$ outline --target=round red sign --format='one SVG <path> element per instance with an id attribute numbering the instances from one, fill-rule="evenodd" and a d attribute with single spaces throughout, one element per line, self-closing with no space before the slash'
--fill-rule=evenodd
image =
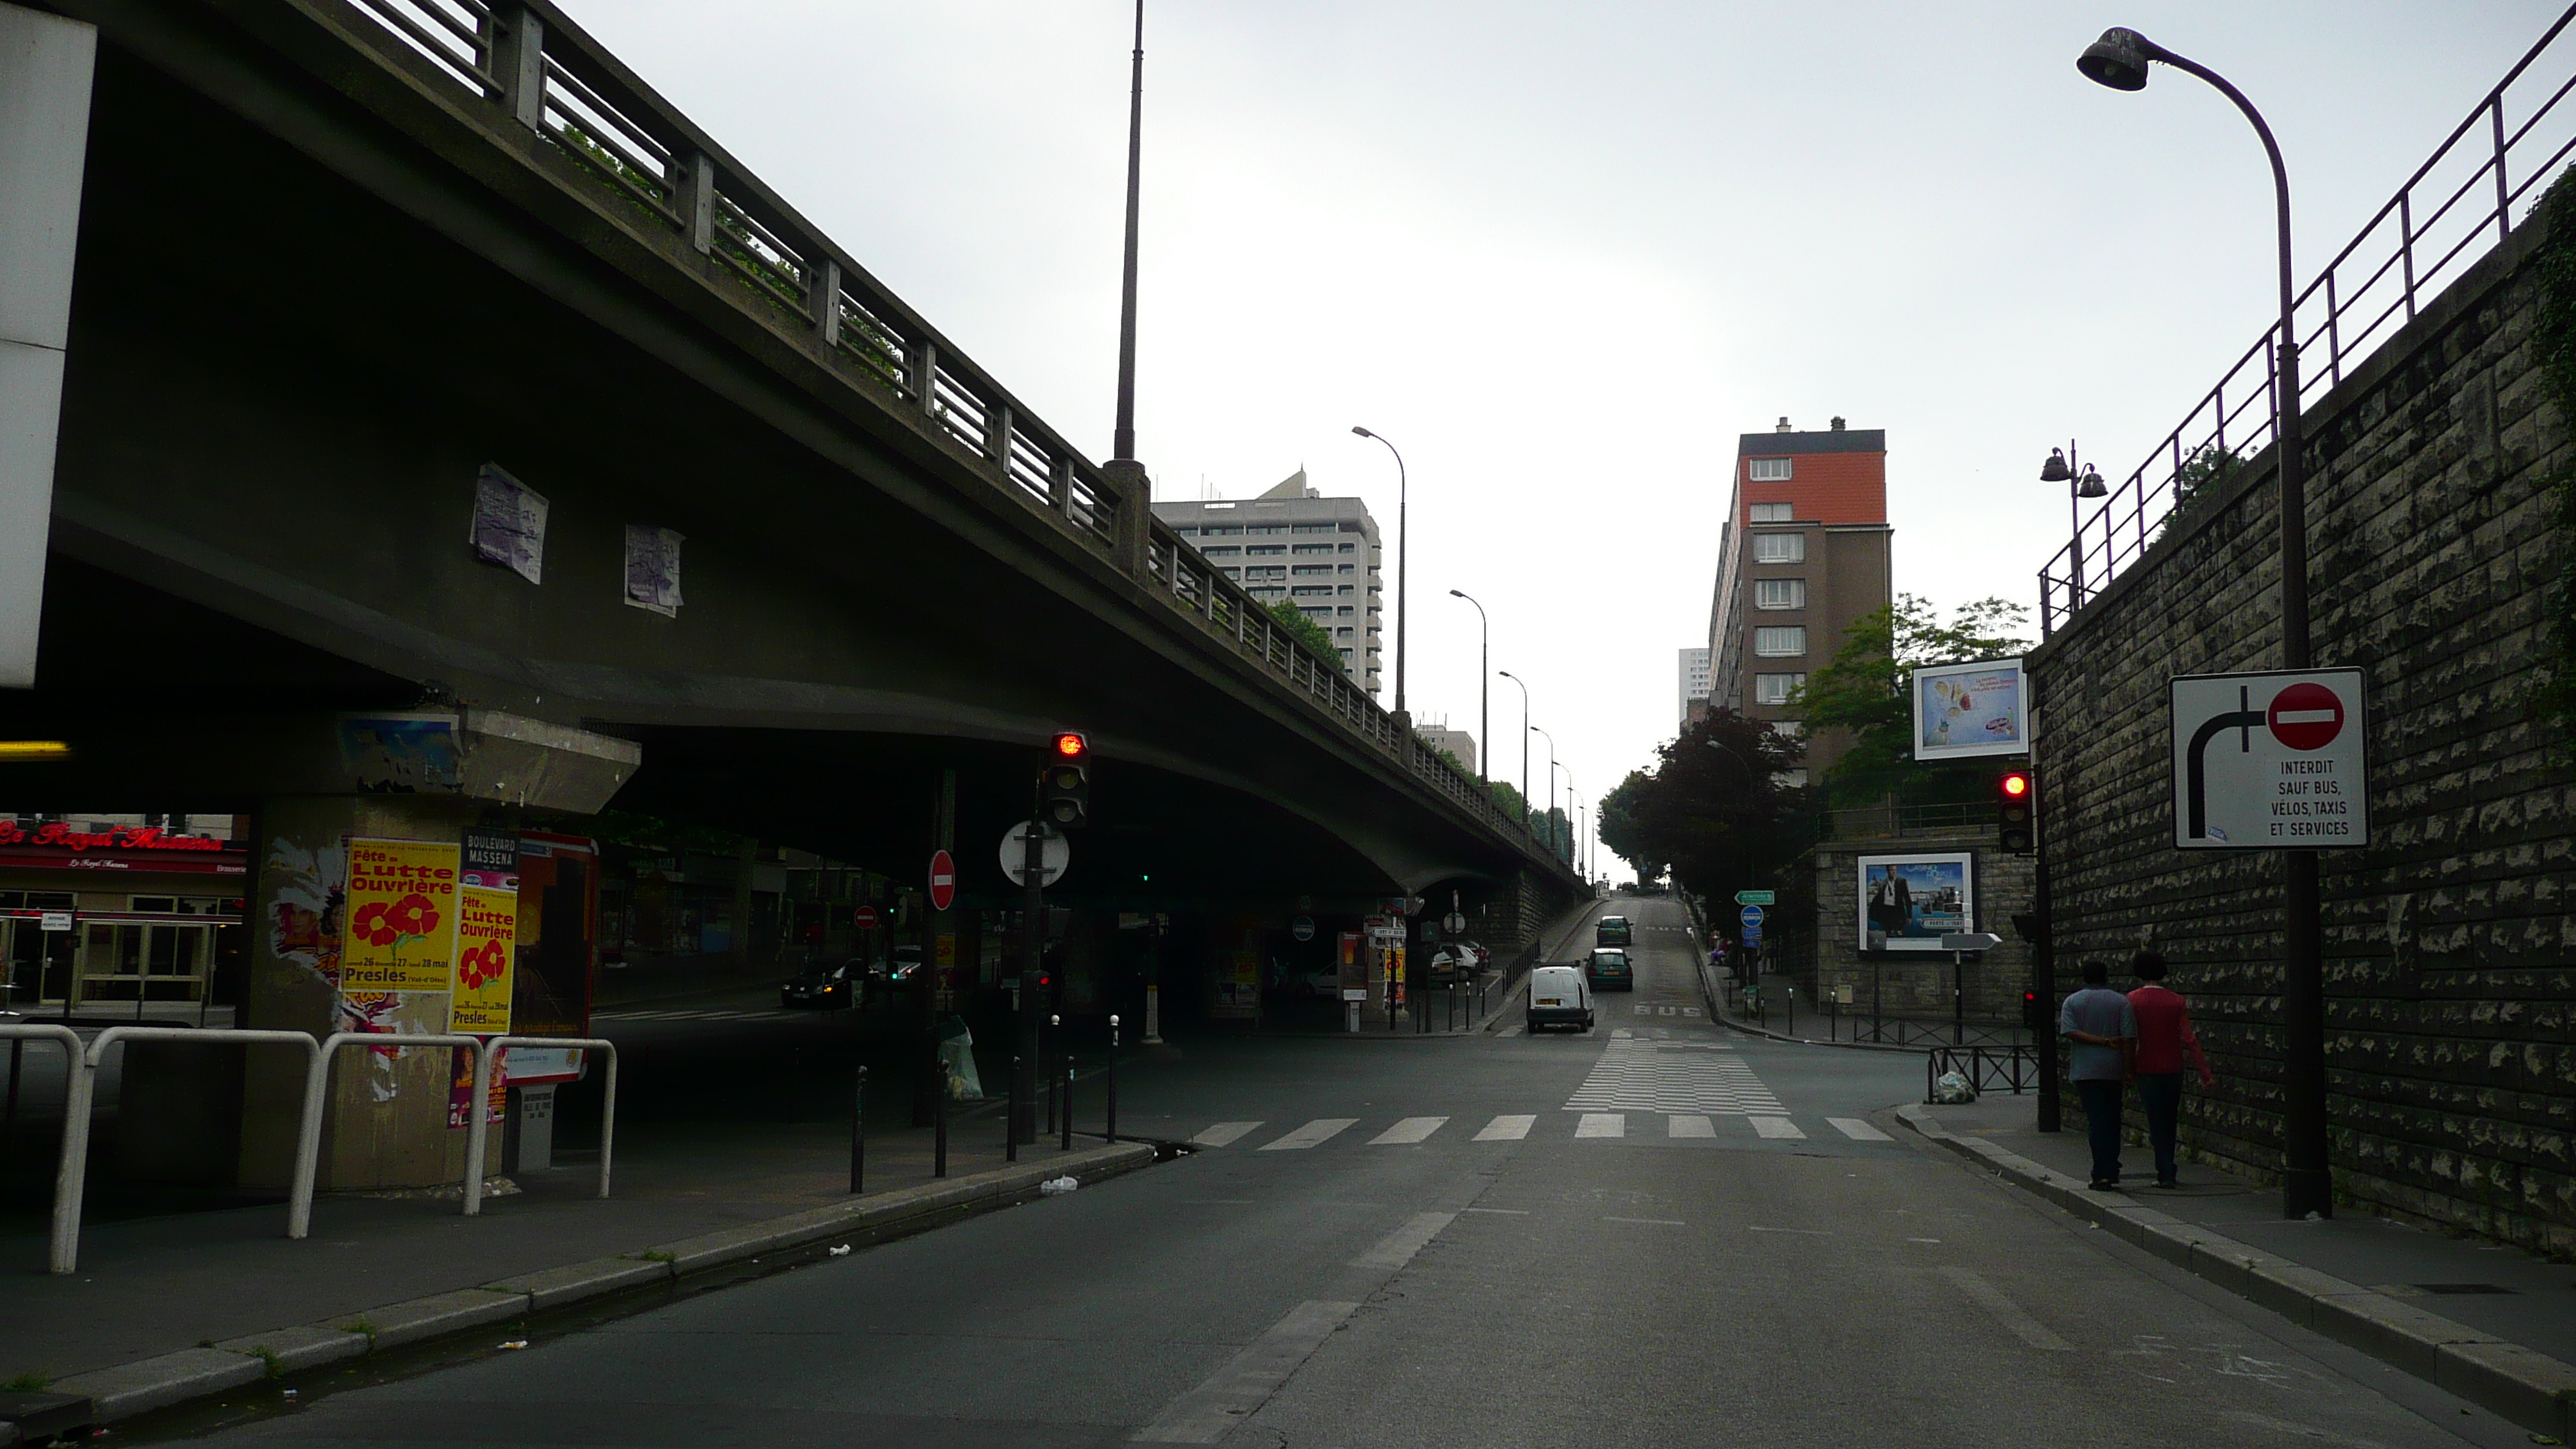
<path id="1" fill-rule="evenodd" d="M 853 915 L 853 925 L 859 929 L 871 929 L 879 925 L 879 915 L 874 907 L 862 905 L 855 909 Z"/>
<path id="2" fill-rule="evenodd" d="M 944 911 L 950 908 L 955 895 L 956 885 L 956 873 L 953 860 L 946 850 L 935 851 L 930 863 L 928 889 L 930 902 L 933 909 Z"/>
<path id="3" fill-rule="evenodd" d="M 2338 736 L 2346 719 L 2343 703 L 2335 692 L 2322 684 L 2303 682 L 2284 688 L 2272 701 L 2266 714 L 2269 731 L 2287 748 L 2309 752 L 2326 746 Z"/>

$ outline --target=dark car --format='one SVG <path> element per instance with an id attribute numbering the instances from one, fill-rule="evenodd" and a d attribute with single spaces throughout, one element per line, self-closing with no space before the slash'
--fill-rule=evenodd
<path id="1" fill-rule="evenodd" d="M 1632 928 L 1626 916 L 1605 915 L 1596 922 L 1596 946 L 1627 946 L 1632 944 Z"/>
<path id="2" fill-rule="evenodd" d="M 781 1007 L 847 1009 L 859 1004 L 866 963 L 859 957 L 834 964 L 819 964 L 809 968 L 781 985 Z"/>
<path id="3" fill-rule="evenodd" d="M 1587 964 L 1587 976 L 1596 988 L 1634 990 L 1632 965 L 1627 950 L 1614 948 L 1603 948 L 1593 950 Z"/>

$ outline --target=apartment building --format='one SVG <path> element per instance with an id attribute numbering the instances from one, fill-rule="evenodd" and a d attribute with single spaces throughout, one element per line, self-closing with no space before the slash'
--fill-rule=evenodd
<path id="1" fill-rule="evenodd" d="M 1711 672 L 1711 649 L 1704 647 L 1680 649 L 1679 653 L 1678 674 L 1678 717 L 1684 725 L 1704 714 L 1712 683 Z"/>
<path id="2" fill-rule="evenodd" d="M 1773 432 L 1741 434 L 1726 522 L 1722 526 L 1710 630 L 1710 704 L 1772 722 L 1787 733 L 1804 734 L 1790 701 L 1812 672 L 1829 662 L 1852 622 L 1892 601 L 1892 532 L 1887 522 L 1884 429 L 1851 429 L 1837 416 L 1825 432 L 1798 431 L 1784 417 Z M 1807 780 L 1829 767 L 1850 745 L 1838 730 L 1807 741 Z"/>
<path id="3" fill-rule="evenodd" d="M 1374 696 L 1379 691 L 1381 666 L 1382 552 L 1378 528 L 1361 499 L 1321 497 L 1302 469 L 1253 500 L 1154 501 L 1152 511 L 1215 567 L 1264 603 L 1285 599 L 1329 632 L 1348 676 Z"/>

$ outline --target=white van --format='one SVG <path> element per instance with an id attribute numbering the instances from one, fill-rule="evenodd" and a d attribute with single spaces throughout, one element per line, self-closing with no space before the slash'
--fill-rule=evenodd
<path id="1" fill-rule="evenodd" d="M 1570 1025 L 1587 1032 L 1595 1026 L 1592 990 L 1581 967 L 1569 965 L 1538 965 L 1530 971 L 1526 1030 L 1533 1036 L 1547 1026 Z"/>

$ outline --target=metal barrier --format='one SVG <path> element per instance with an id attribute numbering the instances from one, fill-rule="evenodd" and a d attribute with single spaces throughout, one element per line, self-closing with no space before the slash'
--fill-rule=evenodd
<path id="1" fill-rule="evenodd" d="M 603 1112 L 596 1197 L 604 1200 L 610 1196 L 615 1106 L 618 1070 L 617 1049 L 612 1041 L 594 1038 L 530 1037 L 504 1035 L 487 1038 L 486 1050 L 476 1063 L 474 1106 L 469 1125 L 468 1161 L 476 1170 L 468 1172 L 464 1214 L 479 1214 L 482 1179 L 480 1168 L 489 1114 L 484 1105 L 488 1100 L 490 1067 L 503 1048 L 521 1046 L 605 1052 Z"/>
<path id="2" fill-rule="evenodd" d="M 336 1031 L 318 1043 L 309 1068 L 294 1176 L 290 1190 L 290 1238 L 301 1239 L 307 1235 L 318 1166 L 319 1145 L 330 1070 L 340 1051 L 355 1044 L 395 1052 L 422 1047 L 463 1048 L 475 1054 L 475 1071 L 478 1081 L 485 1052 L 483 1039 L 465 1034 L 403 1034 Z M 465 1190 L 470 1204 L 478 1199 L 482 1177 L 479 1133 L 484 1113 L 478 1109 L 471 1116 Z M 469 1205 L 464 1211 L 474 1213 L 477 1207 Z"/>
<path id="3" fill-rule="evenodd" d="M 76 1272 L 79 1234 L 97 1069 L 111 1046 L 130 1041 L 172 1041 L 198 1044 L 295 1045 L 317 1061 L 320 1047 L 308 1033 L 224 1028 L 183 1028 L 119 1025 L 104 1029 L 79 1056 L 67 1096 L 62 1164 L 58 1180 L 49 1267 L 55 1275 Z M 305 1111 L 308 1118 L 318 1110 L 318 1095 L 313 1088 L 313 1073 L 308 1065 Z M 290 1237 L 304 1237 L 290 1202 Z M 310 1161 L 299 1147 L 298 1173 L 309 1176 Z"/>
<path id="4" fill-rule="evenodd" d="M 2510 234 L 2514 207 L 2551 179 L 2576 145 L 2576 116 L 2556 109 L 2576 85 L 2576 36 L 2552 54 L 2576 13 L 2571 5 L 2295 300 L 2292 323 L 2301 353 L 2325 359 L 2300 377 L 2301 400 L 2325 394 L 2416 314 L 2420 304 Z M 2271 444 L 2278 384 L 2276 320 L 2140 466 L 2108 496 L 2039 574 L 2043 637 L 2069 625 L 2081 606 L 2156 541 L 2167 521 L 2198 492 L 2216 489 L 2236 466 Z M 2520 103 L 2520 120 L 2508 123 L 2508 100 Z"/>
<path id="5" fill-rule="evenodd" d="M 1926 1103 L 1933 1100 L 1933 1084 L 1948 1071 L 1959 1071 L 1979 1094 L 2001 1087 L 2016 1095 L 2038 1088 L 2038 1073 L 2035 1047 L 2018 1044 L 2006 1047 L 1935 1047 L 1926 1054 Z"/>
<path id="6" fill-rule="evenodd" d="M 55 1024 L 0 1025 L 0 1040 L 15 1041 L 40 1040 L 57 1042 L 64 1054 L 65 1094 L 65 1116 L 58 1148 L 57 1178 L 51 1230 L 51 1270 L 58 1273 L 72 1271 L 65 1256 L 67 1242 L 76 1250 L 78 1201 L 70 1186 L 80 1178 L 74 1162 L 74 1137 L 72 1105 L 77 1098 L 83 1048 L 76 1032 L 66 1026 Z"/>

